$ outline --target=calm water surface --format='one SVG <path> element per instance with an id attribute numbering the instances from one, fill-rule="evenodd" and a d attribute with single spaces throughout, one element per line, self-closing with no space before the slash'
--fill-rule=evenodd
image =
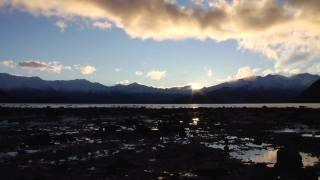
<path id="1" fill-rule="evenodd" d="M 253 108 L 260 108 L 266 106 L 266 107 L 277 108 L 281 108 L 292 107 L 297 108 L 301 107 L 312 108 L 320 108 L 320 103 L 261 103 L 239 104 L 57 104 L 37 103 L 4 103 L 0 104 L 1 107 L 18 107 L 27 108 L 25 107 L 32 108 L 41 108 L 46 107 L 57 108 L 61 107 L 68 108 L 83 108 L 94 107 L 115 108 L 119 107 L 134 108 L 141 108 L 141 107 L 157 109 L 164 108 L 219 108 L 223 107 L 230 108 L 238 108 L 242 107 Z"/>

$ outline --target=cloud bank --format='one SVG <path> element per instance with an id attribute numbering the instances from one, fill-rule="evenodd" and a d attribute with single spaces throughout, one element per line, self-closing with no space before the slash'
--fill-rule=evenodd
<path id="1" fill-rule="evenodd" d="M 60 72 L 64 69 L 68 69 L 71 67 L 66 67 L 61 64 L 60 63 L 56 61 L 50 62 L 49 63 L 36 60 L 25 60 L 27 61 L 19 62 L 18 64 L 20 67 L 32 70 L 36 70 L 45 71 L 56 73 L 62 73 Z"/>
<path id="2" fill-rule="evenodd" d="M 96 68 L 90 65 L 76 65 L 68 66 L 64 65 L 57 61 L 45 62 L 46 61 L 34 60 L 27 60 L 16 63 L 15 61 L 11 60 L 5 60 L 0 62 L 1 65 L 7 67 L 12 68 L 21 67 L 22 69 L 33 70 L 44 71 L 54 73 L 60 73 L 64 70 L 76 70 L 80 72 L 81 74 L 86 75 L 92 74 L 96 72 Z"/>
<path id="3" fill-rule="evenodd" d="M 16 67 L 17 64 L 12 60 L 5 60 L 1 62 L 1 65 L 12 68 Z"/>
<path id="4" fill-rule="evenodd" d="M 278 71 L 288 71 L 299 68 L 307 68 L 312 65 L 319 63 L 320 49 L 320 0 L 254 0 L 192 0 L 190 4 L 184 6 L 179 4 L 174 0 L 57 0 L 46 1 L 40 0 L 0 0 L 0 5 L 3 8 L 12 8 L 27 12 L 37 16 L 57 17 L 66 21 L 70 21 L 81 19 L 91 22 L 93 27 L 108 29 L 114 26 L 123 29 L 131 38 L 150 39 L 159 41 L 166 40 L 198 39 L 200 40 L 211 39 L 216 41 L 233 40 L 237 41 L 240 49 L 245 49 L 260 53 L 271 59 L 275 60 L 275 69 Z M 110 22 L 110 24 L 96 23 L 98 22 Z"/>
<path id="5" fill-rule="evenodd" d="M 155 70 L 148 72 L 146 75 L 146 77 L 150 77 L 148 78 L 155 80 L 160 80 L 166 77 L 166 71 L 164 70 Z"/>

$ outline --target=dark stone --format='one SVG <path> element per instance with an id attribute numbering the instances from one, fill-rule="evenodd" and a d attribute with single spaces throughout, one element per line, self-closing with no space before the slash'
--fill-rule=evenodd
<path id="1" fill-rule="evenodd" d="M 292 148 L 282 148 L 278 150 L 277 155 L 277 162 L 275 165 L 276 168 L 283 170 L 295 170 L 299 169 L 303 167 L 302 158 L 298 151 L 296 149 Z"/>
<path id="2" fill-rule="evenodd" d="M 27 140 L 27 144 L 32 145 L 30 146 L 45 145 L 50 145 L 51 143 L 50 144 L 51 139 L 49 133 L 40 133 L 42 134 L 38 134 L 30 136 Z"/>

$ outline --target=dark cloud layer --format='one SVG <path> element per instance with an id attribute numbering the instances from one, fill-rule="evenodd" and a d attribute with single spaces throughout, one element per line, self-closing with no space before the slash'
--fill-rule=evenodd
<path id="1" fill-rule="evenodd" d="M 48 64 L 43 62 L 38 61 L 34 61 L 33 60 L 29 61 L 19 62 L 19 66 L 23 67 L 34 68 L 47 68 L 48 66 Z"/>

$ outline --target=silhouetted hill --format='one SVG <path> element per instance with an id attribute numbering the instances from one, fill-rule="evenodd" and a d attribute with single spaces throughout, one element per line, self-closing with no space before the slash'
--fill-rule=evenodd
<path id="1" fill-rule="evenodd" d="M 310 102 L 320 102 L 320 80 L 319 80 L 314 83 L 308 88 L 303 92 L 299 100 L 301 101 Z"/>
<path id="2" fill-rule="evenodd" d="M 179 88 L 170 88 L 166 89 L 156 88 L 134 83 L 127 85 L 104 86 L 104 85 L 97 83 L 93 83 L 89 81 L 82 79 L 63 81 L 49 81 L 43 80 L 38 77 L 28 77 L 9 75 L 11 74 L 0 73 L 0 97 L 0 102 L 44 102 L 61 103 L 65 102 L 82 103 L 90 102 L 99 103 L 177 103 L 185 99 L 188 99 L 185 90 L 181 91 L 177 90 Z"/>
<path id="3" fill-rule="evenodd" d="M 245 88 L 248 90 L 282 90 L 299 91 L 301 92 L 311 85 L 313 83 L 319 79 L 319 76 L 306 73 L 302 74 L 300 74 L 289 77 L 284 76 L 280 75 L 268 75 L 263 77 L 259 76 L 245 78 L 232 81 L 219 84 L 218 85 L 206 88 L 202 91 L 206 92 L 209 92 L 223 88 L 227 87 L 228 88 Z"/>
<path id="4" fill-rule="evenodd" d="M 319 79 L 319 75 L 301 74 L 289 77 L 278 75 L 270 75 L 263 77 L 258 76 L 256 77 L 246 78 L 220 84 L 196 91 L 192 91 L 190 86 L 167 88 L 166 89 L 147 86 L 136 83 L 125 85 L 106 86 L 98 83 L 94 83 L 84 79 L 47 81 L 43 80 L 38 77 L 28 77 L 9 75 L 11 74 L 0 73 L 0 102 L 52 102 L 61 103 L 65 102 L 84 103 L 172 103 L 238 103 L 261 102 L 288 102 L 295 99 L 307 88 L 314 82 Z"/>
<path id="5" fill-rule="evenodd" d="M 267 102 L 271 103 L 284 102 L 291 102 L 298 95 L 299 95 L 300 90 L 299 92 L 295 90 L 271 89 L 251 89 L 247 87 L 242 87 L 234 88 L 228 87 L 224 87 L 204 94 L 198 94 L 193 97 L 193 101 L 199 103 L 208 103 L 212 102 L 223 103 L 260 103 Z"/>
<path id="6" fill-rule="evenodd" d="M 307 88 L 314 82 L 318 80 L 320 76 L 304 73 L 288 77 L 280 75 L 268 75 L 263 77 L 259 76 L 245 78 L 219 84 L 215 86 L 204 88 L 201 93 L 199 93 L 193 97 L 193 101 L 201 103 L 217 102 L 224 103 L 243 103 L 282 102 L 289 102 L 293 101 Z"/>

